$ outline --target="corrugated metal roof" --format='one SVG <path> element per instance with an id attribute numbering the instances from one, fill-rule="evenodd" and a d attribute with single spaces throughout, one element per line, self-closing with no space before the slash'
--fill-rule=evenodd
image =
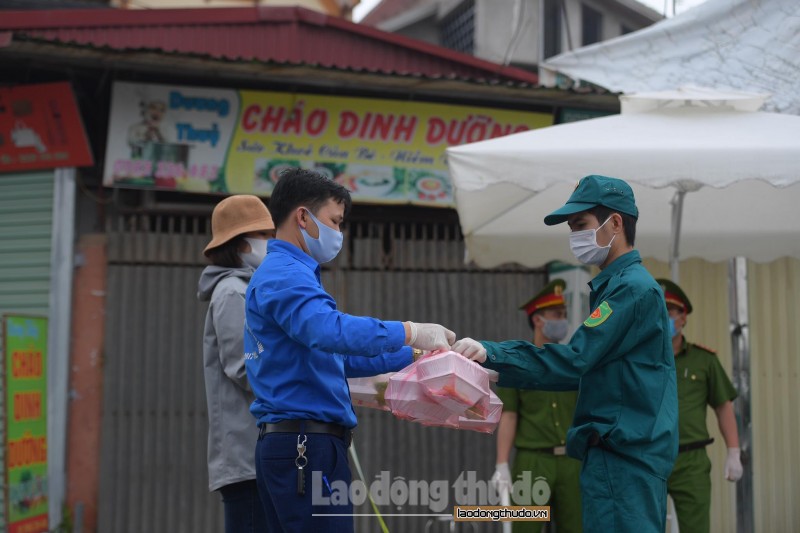
<path id="1" fill-rule="evenodd" d="M 247 8 L 124 11 L 120 10 L 74 10 L 27 12 L 4 12 L 0 25 L 0 31 L 12 32 L 15 39 L 32 39 L 108 48 L 117 51 L 149 49 L 171 53 L 198 55 L 229 61 L 251 61 L 318 66 L 328 68 L 396 75 L 411 75 L 429 78 L 453 78 L 534 86 L 538 84 L 538 75 L 513 67 L 506 67 L 441 47 L 389 33 L 298 7 L 255 7 Z"/>

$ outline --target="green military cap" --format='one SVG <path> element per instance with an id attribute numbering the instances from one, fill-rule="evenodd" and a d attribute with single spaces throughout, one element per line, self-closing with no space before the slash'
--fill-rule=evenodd
<path id="1" fill-rule="evenodd" d="M 667 279 L 659 278 L 656 281 L 661 287 L 664 292 L 666 303 L 670 305 L 674 305 L 684 310 L 687 314 L 691 313 L 693 308 L 689 299 L 681 288 L 675 283 Z"/>
<path id="2" fill-rule="evenodd" d="M 567 283 L 562 279 L 554 279 L 529 300 L 520 306 L 520 309 L 524 310 L 529 316 L 542 309 L 559 305 L 565 305 L 565 301 L 563 293 Z"/>
<path id="3" fill-rule="evenodd" d="M 636 206 L 633 192 L 631 188 L 625 181 L 615 178 L 597 175 L 590 175 L 581 179 L 565 205 L 545 217 L 544 221 L 546 225 L 555 225 L 567 221 L 568 216 L 601 205 L 613 210 L 626 214 L 638 219 L 638 210 Z"/>

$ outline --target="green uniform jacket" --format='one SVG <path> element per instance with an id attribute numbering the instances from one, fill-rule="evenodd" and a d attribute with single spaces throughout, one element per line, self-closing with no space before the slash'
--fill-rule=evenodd
<path id="1" fill-rule="evenodd" d="M 567 451 L 571 457 L 584 460 L 592 433 L 597 432 L 604 437 L 607 447 L 655 475 L 667 480 L 675 461 L 678 443 L 678 405 L 675 367 L 669 330 L 669 320 L 662 290 L 643 266 L 638 251 L 631 251 L 617 259 L 590 282 L 590 307 L 595 310 L 573 336 L 568 344 L 545 344 L 541 349 L 526 341 L 482 342 L 488 352 L 485 366 L 500 372 L 499 386 L 552 390 L 578 390 L 579 394 L 573 425 L 568 432 Z"/>
<path id="2" fill-rule="evenodd" d="M 518 449 L 532 449 L 552 448 L 566 445 L 567 431 L 571 424 L 574 415 L 577 398 L 577 393 L 573 391 L 558 392 L 516 389 L 497 386 L 496 393 L 503 402 L 503 412 L 514 412 L 518 414 L 514 446 Z"/>
<path id="3" fill-rule="evenodd" d="M 681 351 L 675 357 L 675 362 L 678 386 L 679 410 L 679 437 L 681 445 L 709 439 L 706 420 L 707 404 L 714 408 L 737 397 L 737 393 L 717 357 L 714 353 L 703 347 L 687 342 L 684 337 Z"/>

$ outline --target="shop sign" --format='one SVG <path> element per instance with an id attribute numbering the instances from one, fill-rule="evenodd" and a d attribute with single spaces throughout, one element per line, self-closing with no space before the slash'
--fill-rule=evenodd
<path id="1" fill-rule="evenodd" d="M 0 88 L 0 173 L 62 167 L 93 166 L 93 158 L 80 115 L 70 84 L 66 81 L 46 84 L 26 85 Z"/>
<path id="2" fill-rule="evenodd" d="M 552 114 L 420 102 L 290 93 L 141 84 L 119 82 L 114 85 L 103 183 L 108 186 L 149 188 L 214 193 L 246 193 L 269 196 L 283 169 L 301 167 L 315 170 L 349 188 L 355 201 L 390 203 L 410 203 L 452 206 L 453 196 L 444 152 L 447 147 L 552 125 Z"/>
<path id="3" fill-rule="evenodd" d="M 48 320 L 42 317 L 3 315 L 3 338 L 5 410 L 5 447 L 4 454 L 6 518 L 7 532 L 12 533 L 39 533 L 48 531 L 47 394 L 47 342 Z"/>

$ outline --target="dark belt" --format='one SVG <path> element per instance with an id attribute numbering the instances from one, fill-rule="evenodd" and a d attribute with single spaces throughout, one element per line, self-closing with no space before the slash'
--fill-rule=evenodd
<path id="1" fill-rule="evenodd" d="M 285 420 L 275 423 L 265 423 L 259 425 L 259 439 L 269 433 L 291 433 L 298 434 L 307 433 L 332 435 L 340 438 L 345 441 L 348 448 L 352 441 L 353 431 L 339 424 L 321 422 L 310 420 Z"/>
<path id="2" fill-rule="evenodd" d="M 534 452 L 548 454 L 558 456 L 562 456 L 566 455 L 566 446 L 558 446 L 556 447 L 540 448 L 530 449 L 526 449 L 526 450 Z"/>
<path id="3" fill-rule="evenodd" d="M 715 438 L 710 438 L 705 440 L 701 441 L 694 442 L 682 445 L 679 445 L 678 449 L 678 453 L 682 453 L 688 451 L 703 448 L 713 443 Z"/>

